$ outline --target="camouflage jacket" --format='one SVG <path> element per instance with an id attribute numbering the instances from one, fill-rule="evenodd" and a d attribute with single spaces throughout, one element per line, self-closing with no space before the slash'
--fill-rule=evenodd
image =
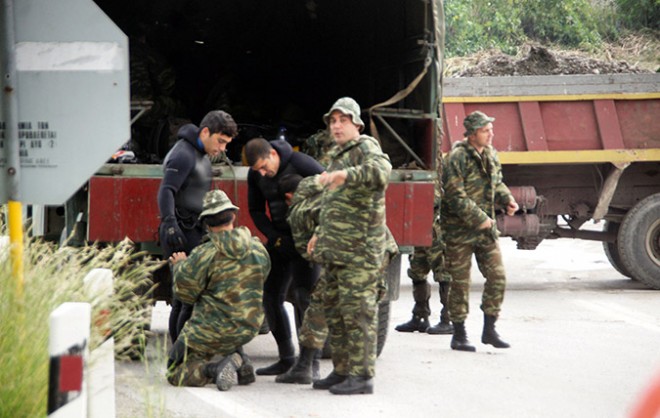
<path id="1" fill-rule="evenodd" d="M 294 194 L 291 204 L 288 211 L 287 220 L 291 228 L 296 250 L 306 259 L 309 259 L 307 252 L 307 244 L 312 236 L 319 221 L 319 217 L 321 206 L 321 200 L 323 188 L 318 182 L 318 176 L 310 176 L 301 180 Z"/>
<path id="2" fill-rule="evenodd" d="M 349 141 L 341 147 L 335 147 L 329 152 L 330 161 L 329 172 L 345 169 L 348 174 L 345 183 L 333 190 L 325 189 L 322 196 L 320 222 L 316 232 L 318 239 L 314 253 L 314 260 L 323 264 L 348 265 L 366 265 L 372 268 L 381 266 L 385 247 L 385 191 L 387 187 L 392 166 L 387 155 L 383 153 L 378 142 L 370 136 L 362 135 L 356 139 Z"/>
<path id="3" fill-rule="evenodd" d="M 513 198 L 508 188 L 503 182 L 501 167 L 496 151 L 490 146 L 486 147 L 481 155 L 465 140 L 454 145 L 451 151 L 445 158 L 443 165 L 443 182 L 444 194 L 441 206 L 441 220 L 444 237 L 446 241 L 459 241 L 463 243 L 475 242 L 484 233 L 497 237 L 497 230 L 495 225 L 492 230 L 478 230 L 479 225 L 489 218 L 495 220 L 495 205 L 505 207 Z"/>
<path id="4" fill-rule="evenodd" d="M 203 352 L 214 352 L 214 343 L 227 333 L 244 335 L 246 344 L 257 334 L 264 317 L 262 303 L 263 285 L 272 265 L 265 249 L 258 239 L 253 237 L 247 227 L 239 227 L 232 230 L 209 234 L 209 241 L 196 247 L 187 259 L 174 265 L 174 295 L 185 303 L 194 304 L 192 316 L 185 324 L 181 334 L 191 348 Z"/>

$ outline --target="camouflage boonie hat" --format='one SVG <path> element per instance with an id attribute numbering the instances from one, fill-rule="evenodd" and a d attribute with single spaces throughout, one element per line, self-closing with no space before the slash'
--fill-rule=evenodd
<path id="1" fill-rule="evenodd" d="M 203 204 L 203 210 L 201 214 L 200 213 L 200 218 L 207 216 L 216 214 L 229 209 L 238 210 L 240 209 L 236 206 L 235 206 L 224 192 L 220 190 L 213 190 L 206 193 L 204 197 Z"/>
<path id="2" fill-rule="evenodd" d="M 333 104 L 331 108 L 323 117 L 323 119 L 326 125 L 329 125 L 329 118 L 331 114 L 335 111 L 339 111 L 344 114 L 351 116 L 352 120 L 354 124 L 360 126 L 360 131 L 365 127 L 364 123 L 360 117 L 361 109 L 357 102 L 353 99 L 349 97 L 344 97 L 339 99 Z"/>
<path id="3" fill-rule="evenodd" d="M 480 111 L 475 111 L 470 114 L 464 119 L 463 124 L 466 130 L 463 135 L 466 137 L 473 133 L 478 129 L 483 127 L 492 122 L 495 121 L 495 118 L 487 116 L 486 114 Z"/>

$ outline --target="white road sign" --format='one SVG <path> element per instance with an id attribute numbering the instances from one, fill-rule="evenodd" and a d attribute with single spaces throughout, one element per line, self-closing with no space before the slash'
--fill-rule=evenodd
<path id="1" fill-rule="evenodd" d="M 17 74 L 18 128 L 20 160 L 20 201 L 32 204 L 62 204 L 93 175 L 96 170 L 124 143 L 130 139 L 130 96 L 128 46 L 127 38 L 92 0 L 14 0 L 15 30 L 15 58 Z M 0 203 L 8 200 L 6 178 L 8 170 L 6 124 L 0 112 Z"/>

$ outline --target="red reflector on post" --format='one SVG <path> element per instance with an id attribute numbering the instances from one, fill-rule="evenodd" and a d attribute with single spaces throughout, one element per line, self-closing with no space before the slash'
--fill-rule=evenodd
<path id="1" fill-rule="evenodd" d="M 82 391 L 83 371 L 83 360 L 82 356 L 61 356 L 60 361 L 59 392 Z"/>

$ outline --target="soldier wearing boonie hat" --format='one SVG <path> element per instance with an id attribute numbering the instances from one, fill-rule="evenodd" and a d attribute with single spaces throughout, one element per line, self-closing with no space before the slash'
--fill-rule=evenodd
<path id="1" fill-rule="evenodd" d="M 467 137 L 472 134 L 478 129 L 483 127 L 490 123 L 494 122 L 496 118 L 487 116 L 486 114 L 480 111 L 475 111 L 470 114 L 464 119 L 463 124 L 466 130 L 463 136 Z"/>
<path id="2" fill-rule="evenodd" d="M 442 229 L 446 243 L 445 256 L 447 261 L 446 270 L 451 277 L 448 304 L 449 316 L 455 330 L 449 347 L 454 350 L 474 352 L 477 348 L 468 341 L 465 322 L 469 312 L 469 299 L 471 283 L 471 260 L 474 256 L 485 280 L 481 306 L 484 316 L 484 324 L 481 342 L 499 348 L 509 348 L 510 344 L 502 340 L 494 327 L 502 307 L 506 285 L 506 275 L 498 242 L 499 234 L 496 223 L 496 209 L 502 209 L 511 217 L 519 208 L 503 179 L 501 164 L 492 143 L 494 135 L 492 123 L 495 119 L 480 111 L 474 111 L 464 118 L 465 135 L 466 139 L 455 144 L 443 162 L 442 184 L 445 192 L 441 207 Z"/>
<path id="3" fill-rule="evenodd" d="M 239 207 L 235 206 L 228 197 L 224 191 L 220 190 L 213 190 L 206 193 L 203 202 L 203 210 L 200 215 L 200 219 L 212 215 L 228 210 L 239 210 Z"/>
<path id="4" fill-rule="evenodd" d="M 360 117 L 361 110 L 359 104 L 353 99 L 349 97 L 342 97 L 335 102 L 330 109 L 323 117 L 324 122 L 329 126 L 329 119 L 331 115 L 334 111 L 339 111 L 344 114 L 351 116 L 352 120 L 355 125 L 359 126 L 359 130 L 361 133 L 364 129 L 365 124 Z"/>
<path id="5" fill-rule="evenodd" d="M 380 270 L 385 254 L 387 238 L 385 220 L 385 193 L 392 167 L 388 157 L 382 150 L 377 140 L 369 135 L 361 134 L 365 125 L 360 116 L 360 107 L 355 100 L 349 97 L 342 97 L 335 102 L 323 118 L 337 145 L 330 150 L 327 171 L 319 176 L 319 182 L 324 188 L 318 226 L 307 246 L 307 251 L 314 261 L 324 265 L 326 281 L 323 298 L 324 312 L 328 326 L 332 331 L 330 342 L 332 350 L 333 370 L 326 378 L 314 381 L 313 388 L 340 395 L 373 394 L 377 339 L 377 296 L 379 289 Z"/>
<path id="6" fill-rule="evenodd" d="M 188 255 L 182 252 L 174 252 L 169 260 L 173 267 L 173 295 L 183 303 L 194 306 L 189 320 L 183 325 L 180 333 L 169 351 L 166 376 L 169 383 L 176 386 L 204 386 L 213 382 L 220 391 L 227 391 L 235 384 L 246 385 L 256 381 L 254 367 L 241 348 L 256 336 L 264 319 L 263 306 L 263 286 L 271 267 L 270 257 L 262 243 L 245 226 L 233 227 L 237 208 L 222 190 L 213 190 L 206 193 L 203 200 L 203 210 L 200 216 L 208 230 L 207 241 L 199 245 Z M 217 361 L 213 361 L 216 356 L 223 357 Z"/>

